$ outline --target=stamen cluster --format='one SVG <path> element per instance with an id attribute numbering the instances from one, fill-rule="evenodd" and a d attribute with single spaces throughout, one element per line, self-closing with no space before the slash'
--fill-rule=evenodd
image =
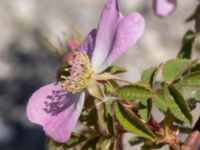
<path id="1" fill-rule="evenodd" d="M 61 78 L 64 79 L 61 83 L 60 83 L 63 88 L 70 92 L 74 93 L 78 92 L 82 90 L 88 86 L 91 80 L 93 72 L 93 70 L 91 65 L 90 60 L 88 56 L 85 52 L 76 52 L 75 57 L 73 61 L 72 68 L 71 66 L 70 76 L 66 76 L 62 75 Z"/>

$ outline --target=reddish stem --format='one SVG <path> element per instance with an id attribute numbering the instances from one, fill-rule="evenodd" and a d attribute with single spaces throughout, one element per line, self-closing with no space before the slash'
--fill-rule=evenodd
<path id="1" fill-rule="evenodd" d="M 200 137 L 200 116 L 199 118 L 191 132 L 186 139 L 183 145 L 183 150 L 194 150 L 197 145 L 198 145 Z"/>

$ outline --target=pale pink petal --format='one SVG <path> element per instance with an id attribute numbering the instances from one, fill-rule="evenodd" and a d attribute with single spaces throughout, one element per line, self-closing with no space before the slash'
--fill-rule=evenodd
<path id="1" fill-rule="evenodd" d="M 91 62 L 94 69 L 95 69 L 103 63 L 107 57 L 111 49 L 113 41 L 115 36 L 115 32 L 119 21 L 121 17 L 118 7 L 118 1 L 116 0 L 109 0 L 107 4 L 104 6 L 100 19 L 97 31 L 97 35 L 96 39 L 95 48 L 93 53 Z"/>
<path id="2" fill-rule="evenodd" d="M 80 93 L 72 94 L 67 92 L 61 88 L 58 84 L 54 83 L 45 86 L 36 91 L 30 98 L 27 107 L 27 116 L 30 121 L 34 123 L 38 124 L 42 126 L 46 134 L 56 141 L 64 143 L 68 140 L 77 122 L 83 107 L 84 99 L 85 98 L 84 93 Z"/>
<path id="3" fill-rule="evenodd" d="M 154 0 L 153 5 L 155 14 L 160 17 L 166 17 L 170 15 L 176 8 L 177 4 L 177 0 Z"/>
<path id="4" fill-rule="evenodd" d="M 135 44 L 142 35 L 144 31 L 145 24 L 145 20 L 144 19 L 139 13 L 136 12 L 132 13 L 131 13 L 120 20 L 117 30 L 116 29 L 115 39 L 113 43 L 111 51 L 106 61 L 100 66 L 95 70 L 101 71 L 105 69 L 112 64 L 112 62 L 116 60 L 118 58 L 124 53 L 132 46 Z"/>
<path id="5" fill-rule="evenodd" d="M 80 45 L 78 49 L 78 51 L 83 51 L 87 52 L 87 53 L 90 59 L 94 50 L 96 37 L 97 30 L 95 29 L 93 29 L 87 36 L 85 39 Z"/>
<path id="6" fill-rule="evenodd" d="M 75 52 L 78 47 L 78 45 L 75 40 L 69 40 L 67 43 L 67 51 L 65 57 L 64 55 L 64 60 L 67 64 L 72 65 L 72 64 L 74 57 L 74 50 Z"/>

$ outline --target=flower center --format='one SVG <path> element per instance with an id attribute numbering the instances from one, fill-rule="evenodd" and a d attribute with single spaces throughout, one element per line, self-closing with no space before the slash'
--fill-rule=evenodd
<path id="1" fill-rule="evenodd" d="M 69 76 L 62 75 L 61 77 L 63 80 L 64 81 L 60 82 L 61 86 L 68 91 L 74 93 L 78 92 L 82 90 L 88 86 L 91 80 L 92 76 L 94 72 L 91 65 L 90 61 L 86 52 L 76 52 L 75 57 L 73 61 L 73 63 L 70 69 L 70 74 Z M 66 68 L 66 71 L 69 71 L 69 69 Z"/>

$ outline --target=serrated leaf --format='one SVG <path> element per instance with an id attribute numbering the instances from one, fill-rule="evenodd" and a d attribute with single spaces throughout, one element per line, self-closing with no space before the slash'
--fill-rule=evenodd
<path id="1" fill-rule="evenodd" d="M 122 73 L 127 71 L 124 67 L 116 66 L 112 66 L 108 68 L 104 71 L 107 72 L 108 72 L 112 74 Z"/>
<path id="2" fill-rule="evenodd" d="M 153 132 L 149 129 L 147 125 L 145 125 L 142 121 L 129 111 L 126 109 L 120 104 L 116 104 L 115 107 L 115 111 L 116 117 L 122 126 L 129 131 L 142 137 L 150 140 L 154 141 L 156 137 Z"/>
<path id="3" fill-rule="evenodd" d="M 163 77 L 165 81 L 169 84 L 173 82 L 175 80 L 187 70 L 190 66 L 192 62 L 191 60 L 183 59 L 173 59 L 168 61 L 164 64 L 163 69 Z"/>
<path id="4" fill-rule="evenodd" d="M 116 93 L 117 97 L 122 98 L 120 99 L 131 100 L 140 99 L 151 98 L 155 95 L 154 94 L 148 87 L 141 85 L 137 84 L 139 85 L 129 85 L 121 87 L 118 89 L 117 89 Z"/>
<path id="5" fill-rule="evenodd" d="M 193 86 L 200 87 L 200 71 L 198 72 L 194 72 L 184 77 L 182 81 L 180 82 L 182 85 L 189 86 Z"/>
<path id="6" fill-rule="evenodd" d="M 170 85 L 169 87 L 166 85 L 165 84 L 164 91 L 166 102 L 170 110 L 170 111 L 174 116 L 176 118 L 179 120 L 180 120 L 186 123 L 190 123 L 191 125 L 192 121 L 192 116 L 189 108 L 185 100 L 184 101 L 184 97 L 181 94 L 174 86 Z"/>
<path id="7" fill-rule="evenodd" d="M 192 55 L 192 51 L 194 46 L 195 39 L 196 37 L 194 32 L 190 30 L 188 31 L 187 31 L 183 38 L 182 42 L 182 46 L 180 51 L 177 57 L 178 58 L 186 59 L 190 59 Z"/>
<path id="8" fill-rule="evenodd" d="M 163 91 L 158 93 L 157 93 L 153 100 L 153 102 L 158 109 L 163 112 L 166 112 L 168 108 L 166 104 L 166 101 L 165 100 Z"/>
<path id="9" fill-rule="evenodd" d="M 141 76 L 141 80 L 143 83 L 151 85 L 152 88 L 153 86 L 154 78 L 158 69 L 157 67 L 153 67 L 149 68 L 143 71 Z"/>
<path id="10" fill-rule="evenodd" d="M 139 106 L 138 114 L 142 117 L 140 118 L 143 118 L 144 120 L 148 120 L 150 116 L 152 107 L 152 100 L 150 99 L 146 100 L 144 100 L 142 104 L 140 101 Z"/>

